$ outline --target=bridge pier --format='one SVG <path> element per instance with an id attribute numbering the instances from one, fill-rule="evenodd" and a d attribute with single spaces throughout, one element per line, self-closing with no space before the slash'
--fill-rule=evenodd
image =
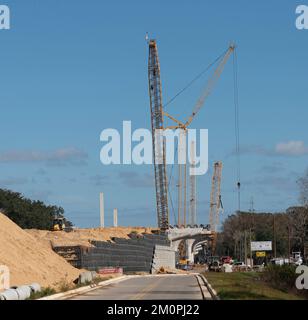
<path id="1" fill-rule="evenodd" d="M 186 252 L 186 258 L 190 263 L 194 263 L 194 244 L 205 242 L 207 240 L 212 236 L 212 232 L 206 229 L 202 228 L 193 228 L 187 227 L 189 228 L 172 228 L 167 231 L 169 239 L 171 243 L 171 247 L 175 252 L 178 251 L 179 246 L 181 241 L 185 240 Z"/>
<path id="2" fill-rule="evenodd" d="M 195 241 L 195 239 L 187 239 L 186 242 L 186 258 L 190 263 L 194 263 L 194 256 L 193 249 L 193 245 Z"/>

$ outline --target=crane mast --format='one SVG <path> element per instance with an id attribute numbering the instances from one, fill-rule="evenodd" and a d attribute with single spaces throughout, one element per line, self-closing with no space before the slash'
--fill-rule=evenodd
<path id="1" fill-rule="evenodd" d="M 155 176 L 156 200 L 158 227 L 162 229 L 167 229 L 169 226 L 168 194 L 167 184 L 166 163 L 166 154 L 165 156 L 166 149 L 164 140 L 160 141 L 162 137 L 159 138 L 155 133 L 157 129 L 164 130 L 162 95 L 162 88 L 160 76 L 160 67 L 158 55 L 157 44 L 155 40 L 150 40 L 149 43 L 148 77 L 149 81 L 149 93 L 150 99 L 151 119 L 153 146 L 154 172 Z"/>
<path id="2" fill-rule="evenodd" d="M 216 233 L 219 222 L 219 214 L 222 202 L 221 201 L 221 193 L 220 188 L 221 184 L 222 166 L 222 162 L 219 161 L 214 163 L 214 170 L 212 178 L 212 184 L 210 200 L 210 223 L 211 231 L 215 231 Z"/>
<path id="3" fill-rule="evenodd" d="M 196 175 L 194 174 L 190 174 L 190 197 L 189 216 L 189 223 L 192 227 L 193 226 L 197 224 L 197 220 L 196 201 Z M 194 170 L 196 168 L 195 151 L 195 143 L 193 140 L 191 143 L 191 151 L 190 149 L 191 154 L 190 157 L 191 161 L 191 165 L 190 169 Z"/>

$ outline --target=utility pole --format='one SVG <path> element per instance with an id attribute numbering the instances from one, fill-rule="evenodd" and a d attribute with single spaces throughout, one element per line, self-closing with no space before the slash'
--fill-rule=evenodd
<path id="1" fill-rule="evenodd" d="M 274 257 L 275 259 L 277 255 L 276 254 L 276 234 L 275 219 L 275 213 L 273 216 L 273 241 L 274 253 Z"/>
<path id="2" fill-rule="evenodd" d="M 246 229 L 244 232 L 244 256 L 245 256 L 244 260 L 246 267 L 247 265 L 247 244 Z"/>
<path id="3" fill-rule="evenodd" d="M 252 239 L 251 235 L 252 231 L 250 227 L 249 232 L 249 241 L 250 255 L 250 259 L 251 267 L 253 267 L 253 261 L 252 254 L 251 243 Z"/>
<path id="4" fill-rule="evenodd" d="M 287 257 L 289 261 L 290 258 L 291 246 L 291 242 L 290 229 L 290 225 L 288 225 L 288 255 Z"/>
<path id="5" fill-rule="evenodd" d="M 186 209 L 187 211 L 187 162 L 186 164 L 187 160 L 188 159 L 185 159 L 184 170 L 184 209 L 183 216 L 184 214 L 183 220 L 184 228 L 186 228 L 186 224 L 187 224 L 186 220 L 187 214 Z M 186 154 L 185 157 L 186 158 Z"/>

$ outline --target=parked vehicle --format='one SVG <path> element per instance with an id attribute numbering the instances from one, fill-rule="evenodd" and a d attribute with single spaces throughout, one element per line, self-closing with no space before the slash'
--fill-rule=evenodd
<path id="1" fill-rule="evenodd" d="M 232 258 L 229 256 L 222 256 L 220 259 L 221 263 L 224 264 L 230 264 L 232 262 Z"/>
<path id="2" fill-rule="evenodd" d="M 275 265 L 279 265 L 281 266 L 285 264 L 290 264 L 290 259 L 282 258 L 273 258 L 275 259 L 271 259 L 270 262 L 271 264 Z"/>
<path id="3" fill-rule="evenodd" d="M 301 252 L 292 252 L 291 262 L 298 266 L 303 264 L 303 260 L 301 256 Z"/>
<path id="4" fill-rule="evenodd" d="M 251 271 L 252 269 L 250 265 L 247 265 L 243 262 L 235 262 L 233 265 L 233 271 Z"/>
<path id="5" fill-rule="evenodd" d="M 216 260 L 214 261 L 213 262 L 209 264 L 209 271 L 213 271 L 217 272 L 221 271 L 221 266 L 219 262 L 219 261 Z"/>

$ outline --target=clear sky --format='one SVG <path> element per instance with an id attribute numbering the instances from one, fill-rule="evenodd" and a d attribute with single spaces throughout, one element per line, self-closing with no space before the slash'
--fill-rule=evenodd
<path id="1" fill-rule="evenodd" d="M 242 209 L 248 209 L 253 195 L 256 211 L 280 211 L 298 203 L 298 190 L 296 181 L 306 170 L 308 153 L 307 109 L 308 93 L 308 30 L 299 31 L 295 27 L 295 8 L 306 1 L 229 1 L 169 1 L 35 0 L 2 0 L 11 8 L 11 30 L 0 30 L 0 56 L 1 66 L 0 89 L 0 187 L 22 192 L 25 196 L 65 207 L 66 214 L 76 225 L 85 227 L 96 226 L 99 222 L 99 191 L 105 192 L 107 226 L 111 223 L 112 208 L 118 207 L 120 225 L 156 225 L 155 198 L 152 166 L 102 166 L 99 155 L 102 144 L 99 139 L 101 131 L 106 128 L 122 128 L 122 120 L 131 120 L 134 128 L 150 128 L 150 116 L 147 75 L 147 59 L 148 51 L 145 39 L 146 32 L 158 40 L 164 102 L 172 97 L 234 41 L 238 47 L 241 149 Z M 210 167 L 215 159 L 224 162 L 222 189 L 222 196 L 225 209 L 224 217 L 236 210 L 236 168 L 233 153 L 235 144 L 234 131 L 232 65 L 229 61 L 213 93 L 192 125 L 196 128 L 209 128 L 209 147 Z M 206 76 L 168 107 L 167 111 L 182 119 L 189 115 L 206 81 Z M 207 224 L 210 190 L 210 173 L 198 178 L 198 222 Z"/>

